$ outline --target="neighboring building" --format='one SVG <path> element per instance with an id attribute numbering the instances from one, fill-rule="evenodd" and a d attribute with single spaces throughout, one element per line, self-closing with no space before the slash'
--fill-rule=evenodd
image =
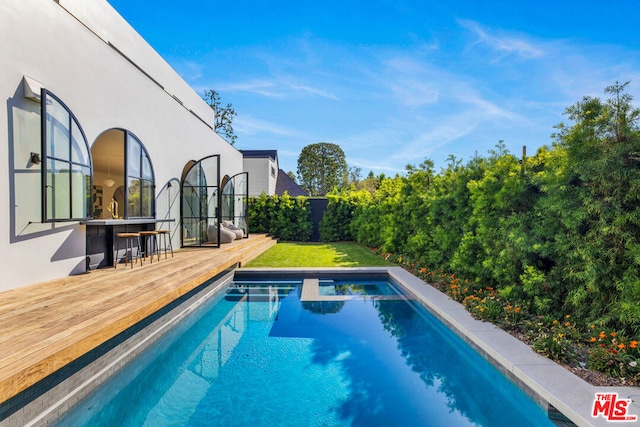
<path id="1" fill-rule="evenodd" d="M 308 196 L 307 192 L 302 189 L 294 180 L 289 177 L 287 173 L 280 169 L 278 163 L 277 150 L 240 150 L 243 155 L 243 170 L 249 174 L 249 197 L 255 197 L 259 196 L 263 193 L 269 196 L 277 195 L 281 196 L 286 192 L 291 196 Z"/>
<path id="2" fill-rule="evenodd" d="M 217 214 L 242 224 L 246 213 L 246 189 L 247 177 L 243 170 L 243 155 L 214 132 L 214 112 L 105 0 L 4 0 L 0 6 L 0 94 L 5 101 L 0 106 L 0 189 L 0 266 L 3 272 L 0 291 L 77 273 L 114 262 L 110 237 L 119 230 L 158 226 L 170 230 L 174 246 L 207 244 L 207 231 L 218 222 Z M 217 209 L 213 194 L 220 194 L 221 210 Z"/>
<path id="3" fill-rule="evenodd" d="M 301 187 L 285 172 L 281 169 L 279 169 L 276 187 L 276 195 L 283 195 L 286 191 L 291 197 L 303 196 L 307 197 L 310 195 Z"/>
<path id="4" fill-rule="evenodd" d="M 276 186 L 279 168 L 277 154 L 277 150 L 240 150 L 243 156 L 243 165 L 244 171 L 249 173 L 249 196 L 258 196 L 264 192 L 268 197 L 276 194 Z"/>

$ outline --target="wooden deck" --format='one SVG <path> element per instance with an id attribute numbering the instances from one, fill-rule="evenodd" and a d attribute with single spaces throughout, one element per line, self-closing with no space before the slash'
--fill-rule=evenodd
<path id="1" fill-rule="evenodd" d="M 277 242 L 266 235 L 252 235 L 248 238 L 223 245 L 219 248 L 194 248 L 175 251 L 175 257 L 149 263 L 135 265 L 133 269 L 119 265 L 117 269 L 95 270 L 87 274 L 67 277 L 0 293 L 0 403 L 7 400 L 173 301 L 229 267 L 245 264 Z"/>

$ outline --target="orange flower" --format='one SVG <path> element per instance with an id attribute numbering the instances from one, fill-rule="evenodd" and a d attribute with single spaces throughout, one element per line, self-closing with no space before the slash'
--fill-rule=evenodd
<path id="1" fill-rule="evenodd" d="M 602 330 L 599 335 L 600 340 L 601 339 L 603 339 L 607 336 L 606 335 Z"/>
<path id="2" fill-rule="evenodd" d="M 632 340 L 629 345 L 630 347 L 630 348 L 634 349 L 638 347 L 638 341 L 634 340 Z"/>
<path id="3" fill-rule="evenodd" d="M 615 336 L 617 335 L 615 331 L 613 331 L 609 334 L 613 337 L 617 337 Z"/>
<path id="4" fill-rule="evenodd" d="M 426 273 L 426 269 L 424 266 L 421 270 L 421 273 Z"/>
<path id="5" fill-rule="evenodd" d="M 515 310 L 516 314 L 517 313 L 521 311 L 521 308 L 520 307 L 516 307 Z"/>
<path id="6" fill-rule="evenodd" d="M 620 343 L 618 346 L 619 349 L 625 349 L 626 347 L 627 346 L 623 343 Z"/>
<path id="7" fill-rule="evenodd" d="M 589 341 L 592 342 L 592 343 L 597 341 L 597 338 L 595 337 L 591 337 Z"/>

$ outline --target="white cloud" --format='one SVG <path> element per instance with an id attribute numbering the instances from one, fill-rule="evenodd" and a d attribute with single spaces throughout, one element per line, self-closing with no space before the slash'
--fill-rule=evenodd
<path id="1" fill-rule="evenodd" d="M 189 60 L 180 60 L 173 63 L 174 68 L 183 79 L 189 82 L 192 82 L 199 79 L 203 76 L 203 68 L 201 64 L 197 62 Z"/>
<path id="2" fill-rule="evenodd" d="M 252 93 L 267 97 L 268 98 L 283 98 L 285 95 L 281 88 L 274 82 L 266 79 L 262 80 L 257 79 L 243 82 L 239 82 L 221 85 L 219 90 L 231 92 L 235 91 Z"/>
<path id="3" fill-rule="evenodd" d="M 265 121 L 256 118 L 246 114 L 238 114 L 233 123 L 234 129 L 238 134 L 253 135 L 264 132 L 270 134 L 280 136 L 294 136 L 298 133 L 293 130 Z"/>
<path id="4" fill-rule="evenodd" d="M 324 98 L 335 100 L 339 100 L 337 96 L 327 91 L 308 86 L 302 85 L 292 84 L 290 87 L 294 90 L 306 93 Z"/>
<path id="5" fill-rule="evenodd" d="M 520 56 L 527 59 L 539 58 L 545 55 L 545 50 L 522 36 L 515 36 L 499 35 L 485 28 L 476 22 L 468 20 L 458 20 L 459 25 L 469 30 L 475 34 L 477 38 L 476 44 L 484 44 L 501 53 L 503 57 L 512 54 Z"/>

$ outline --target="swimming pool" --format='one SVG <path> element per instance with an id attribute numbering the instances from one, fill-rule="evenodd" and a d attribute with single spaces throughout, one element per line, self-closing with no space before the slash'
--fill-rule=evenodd
<path id="1" fill-rule="evenodd" d="M 264 280 L 237 281 L 203 305 L 153 347 L 125 368 L 60 421 L 59 425 L 110 426 L 114 425 L 273 426 L 465 426 L 553 425 L 540 407 L 456 335 L 392 282 L 380 282 L 380 277 L 331 283 L 325 277 L 306 279 L 268 277 Z"/>

